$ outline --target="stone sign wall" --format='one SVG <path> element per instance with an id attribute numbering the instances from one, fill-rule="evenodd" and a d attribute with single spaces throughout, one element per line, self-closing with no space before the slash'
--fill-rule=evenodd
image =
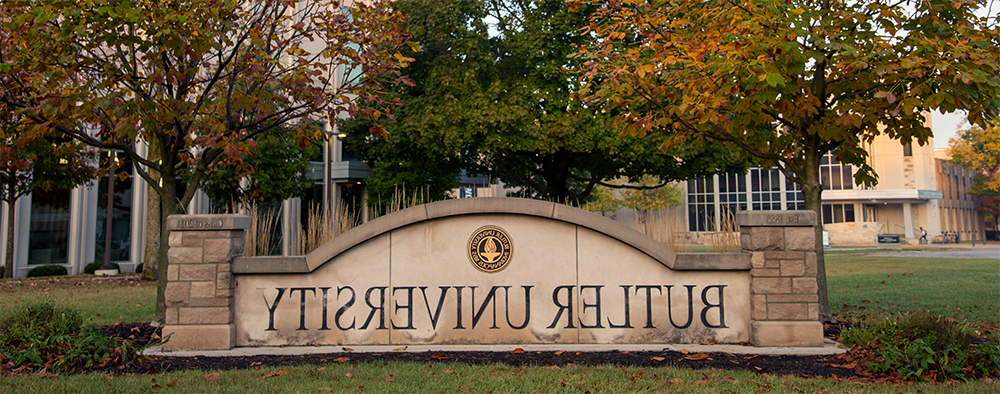
<path id="1" fill-rule="evenodd" d="M 222 236 L 220 229 L 208 230 L 184 216 L 175 221 L 189 228 L 172 228 L 170 270 L 173 307 L 191 317 L 190 308 L 211 308 L 191 290 L 208 275 L 183 276 L 179 273 L 215 270 L 217 294 L 230 308 L 211 320 L 168 319 L 168 332 L 175 333 L 164 350 L 223 348 L 245 346 L 384 344 L 618 343 L 737 343 L 749 341 L 767 345 L 822 346 L 822 328 L 816 317 L 815 255 L 810 236 L 815 218 L 801 213 L 775 213 L 769 218 L 749 217 L 743 225 L 742 243 L 748 252 L 723 254 L 678 254 L 637 232 L 598 215 L 562 205 L 523 199 L 476 198 L 426 204 L 380 218 L 350 231 L 303 257 L 234 258 L 231 265 L 208 258 L 208 235 Z M 228 342 L 188 341 L 182 333 L 196 329 L 232 332 Z M 189 267 L 204 264 L 200 271 Z"/>

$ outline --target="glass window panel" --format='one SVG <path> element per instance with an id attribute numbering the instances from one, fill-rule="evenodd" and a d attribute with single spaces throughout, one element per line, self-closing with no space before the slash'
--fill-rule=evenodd
<path id="1" fill-rule="evenodd" d="M 700 231 L 697 226 L 698 220 L 698 211 L 696 205 L 689 205 L 688 210 L 688 221 L 689 219 L 688 228 L 689 231 Z"/>
<path id="2" fill-rule="evenodd" d="M 839 204 L 834 204 L 833 207 L 834 219 L 834 223 L 840 223 L 844 222 L 843 207 L 843 205 Z"/>
<path id="3" fill-rule="evenodd" d="M 832 183 L 831 186 L 831 190 L 841 190 L 843 189 L 842 185 L 841 168 L 837 166 L 830 167 L 831 179 Z"/>
<path id="4" fill-rule="evenodd" d="M 68 263 L 68 252 L 70 209 L 70 189 L 57 189 L 44 192 L 32 193 L 29 230 L 28 265 L 64 264 Z"/>
<path id="5" fill-rule="evenodd" d="M 844 206 L 844 210 L 845 222 L 855 222 L 855 214 L 854 205 L 852 204 L 848 204 Z"/>
<path id="6" fill-rule="evenodd" d="M 746 181 L 746 176 L 742 174 L 738 174 L 737 177 L 738 192 L 743 193 L 747 192 Z"/>
<path id="7" fill-rule="evenodd" d="M 822 209 L 823 213 L 823 223 L 826 224 L 831 223 L 832 217 L 833 219 L 832 209 L 830 205 L 823 205 Z"/>
<path id="8" fill-rule="evenodd" d="M 853 169 L 851 165 L 847 165 L 842 168 L 843 186 L 843 190 L 852 190 L 854 185 L 853 174 L 852 175 Z"/>
<path id="9" fill-rule="evenodd" d="M 820 172 L 821 184 L 824 190 L 830 190 L 831 185 L 830 184 L 830 171 L 829 166 L 825 166 L 821 168 Z"/>

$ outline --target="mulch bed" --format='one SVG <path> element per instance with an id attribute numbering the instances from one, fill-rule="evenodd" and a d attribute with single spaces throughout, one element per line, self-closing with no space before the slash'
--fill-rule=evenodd
<path id="1" fill-rule="evenodd" d="M 191 369 L 214 370 L 242 369 L 273 366 L 317 365 L 331 363 L 376 363 L 399 362 L 426 363 L 453 362 L 476 365 L 497 363 L 515 366 L 611 365 L 645 367 L 670 366 L 694 369 L 744 370 L 775 375 L 791 375 L 807 377 L 831 377 L 846 378 L 859 377 L 856 364 L 851 362 L 848 355 L 826 356 L 788 356 L 746 355 L 723 353 L 686 353 L 671 351 L 624 352 L 618 351 L 586 352 L 409 352 L 402 351 L 379 353 L 341 353 L 282 356 L 273 355 L 234 357 L 149 357 L 124 365 L 96 367 L 93 372 L 136 374 L 148 374 Z M 142 323 L 130 323 L 103 327 L 107 334 L 124 340 L 137 347 L 143 347 L 159 337 L 159 329 Z M 827 333 L 834 336 L 839 330 L 837 326 L 828 327 Z"/>

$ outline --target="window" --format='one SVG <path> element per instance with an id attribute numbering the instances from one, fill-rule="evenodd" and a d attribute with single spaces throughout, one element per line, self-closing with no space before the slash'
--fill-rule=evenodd
<path id="1" fill-rule="evenodd" d="M 838 223 L 851 222 L 855 222 L 855 212 L 853 204 L 823 204 L 823 224 Z"/>
<path id="2" fill-rule="evenodd" d="M 68 260 L 69 227 L 70 221 L 70 201 L 71 191 L 67 189 L 56 189 L 48 191 L 32 193 L 28 257 L 28 265 L 66 264 Z"/>
<path id="3" fill-rule="evenodd" d="M 726 207 L 732 213 L 747 210 L 747 197 L 746 176 L 742 174 L 729 173 L 719 175 L 719 196 L 720 204 Z"/>
<path id="4" fill-rule="evenodd" d="M 749 170 L 750 175 L 752 210 L 781 210 L 780 171 L 776 168 L 767 169 L 753 168 Z"/>
<path id="5" fill-rule="evenodd" d="M 821 157 L 820 172 L 821 184 L 824 190 L 852 190 L 854 185 L 853 176 L 853 166 L 843 164 L 837 160 L 835 154 L 829 153 Z"/>
<path id="6" fill-rule="evenodd" d="M 785 183 L 786 205 L 786 210 L 805 210 L 804 194 L 803 194 L 799 185 L 790 180 L 786 179 Z"/>
<path id="7" fill-rule="evenodd" d="M 688 209 L 689 231 L 714 231 L 715 225 L 715 214 L 714 177 L 702 178 L 688 181 Z"/>

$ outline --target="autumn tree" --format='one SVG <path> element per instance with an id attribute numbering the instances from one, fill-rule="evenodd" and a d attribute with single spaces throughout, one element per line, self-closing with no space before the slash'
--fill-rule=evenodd
<path id="1" fill-rule="evenodd" d="M 637 179 L 648 172 L 667 180 L 712 173 L 735 156 L 716 147 L 678 146 L 662 152 L 658 142 L 629 136 L 619 138 L 613 114 L 583 105 L 571 97 L 578 83 L 564 70 L 580 60 L 566 57 L 589 38 L 579 32 L 586 24 L 589 9 L 570 11 L 562 0 L 524 1 L 484 0 L 415 1 L 401 2 L 399 8 L 408 15 L 408 26 L 423 51 L 403 53 L 415 59 L 410 70 L 416 86 L 397 86 L 390 93 L 403 104 L 395 120 L 384 123 L 391 136 L 386 140 L 376 140 L 352 131 L 353 127 L 367 128 L 365 124 L 346 125 L 347 144 L 375 169 L 376 177 L 368 181 L 373 192 L 388 191 L 403 183 L 409 188 L 429 187 L 432 193 L 457 186 L 458 175 L 464 170 L 469 174 L 485 174 L 523 192 L 523 196 L 577 204 L 585 203 L 597 185 L 623 187 L 610 182 L 621 177 Z"/>
<path id="2" fill-rule="evenodd" d="M 992 121 L 985 128 L 976 126 L 960 132 L 959 136 L 951 139 L 949 150 L 950 160 L 964 168 L 975 173 L 973 181 L 968 190 L 968 194 L 976 198 L 980 204 L 979 209 L 991 219 L 994 224 L 994 230 L 996 230 L 997 219 L 1000 215 L 1000 121 Z"/>
<path id="3" fill-rule="evenodd" d="M 14 231 L 16 204 L 18 199 L 30 193 L 72 188 L 93 178 L 96 172 L 96 152 L 77 142 L 60 137 L 50 129 L 33 128 L 28 120 L 6 103 L 10 101 L 21 100 L 36 94 L 30 87 L 16 82 L 37 78 L 34 74 L 16 70 L 12 67 L 13 59 L 6 55 L 17 42 L 14 36 L 4 29 L 0 29 L 0 201 L 7 203 L 7 221 L 6 254 L 3 266 L 3 277 L 13 277 L 14 243 Z M 0 11 L 0 22 L 10 22 L 15 15 L 14 8 L 2 7 Z"/>
<path id="4" fill-rule="evenodd" d="M 737 147 L 760 166 L 777 166 L 786 177 L 801 186 L 807 207 L 821 218 L 822 194 L 818 166 L 823 155 L 832 151 L 840 162 L 856 167 L 855 182 L 872 185 L 878 181 L 863 147 L 881 133 L 905 143 L 925 143 L 932 135 L 927 118 L 929 111 L 968 110 L 970 122 L 985 126 L 985 119 L 997 117 L 1000 106 L 1000 33 L 995 22 L 976 15 L 985 0 L 929 1 L 743 0 L 699 1 L 687 0 L 573 0 L 573 6 L 597 6 L 585 35 L 594 39 L 577 49 L 582 60 L 580 97 L 588 104 L 619 112 L 624 133 L 662 141 L 665 149 L 680 144 L 724 144 Z M 815 226 L 821 320 L 832 320 L 827 297 L 820 223 Z"/>
<path id="5" fill-rule="evenodd" d="M 272 0 L 191 0 L 168 2 L 102 0 L 82 2 L 53 0 L 10 0 L 4 4 L 28 10 L 4 26 L 20 40 L 11 52 L 15 68 L 47 76 L 24 82 L 43 94 L 8 103 L 39 127 L 49 127 L 92 146 L 122 151 L 136 163 L 136 171 L 159 196 L 161 224 L 170 215 L 183 212 L 207 172 L 215 163 L 239 161 L 248 149 L 248 141 L 268 133 L 280 133 L 293 140 L 315 140 L 326 137 L 316 125 L 348 115 L 376 119 L 387 114 L 393 105 L 379 100 L 382 83 L 406 81 L 399 72 L 410 61 L 397 53 L 409 36 L 398 28 L 403 16 L 381 1 L 354 2 L 333 0 L 282 1 Z M 166 264 L 158 264 L 158 316 L 163 317 Z M 166 262 L 168 231 L 160 229 L 159 262 Z M 144 144 L 157 151 L 145 156 L 137 148 Z M 356 98 L 366 98 L 367 108 L 358 107 Z"/>

